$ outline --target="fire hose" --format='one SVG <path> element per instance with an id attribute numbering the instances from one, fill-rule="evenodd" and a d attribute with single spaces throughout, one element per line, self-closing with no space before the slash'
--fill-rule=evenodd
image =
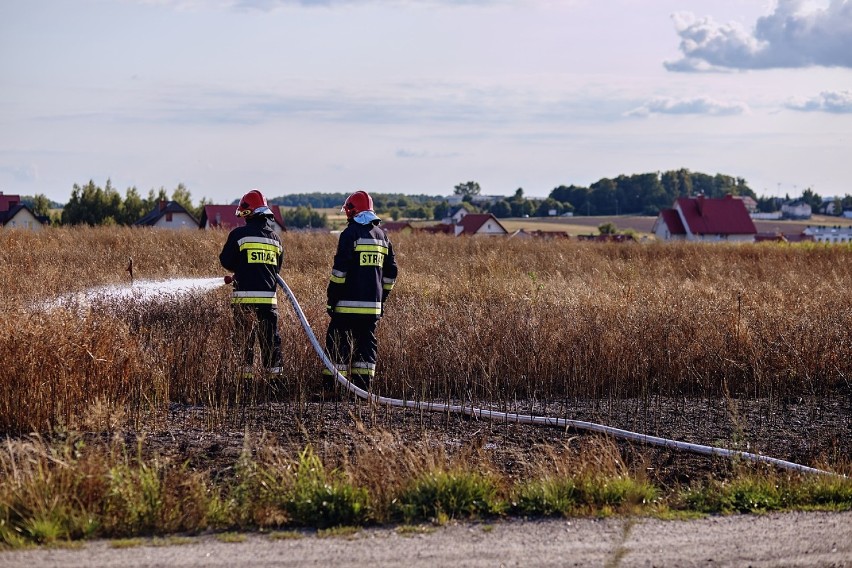
<path id="1" fill-rule="evenodd" d="M 340 372 L 321 346 L 295 296 L 281 276 L 276 275 L 277 282 L 286 295 L 314 349 L 324 365 L 342 387 L 362 399 L 389 406 L 415 409 L 432 412 L 442 412 L 466 415 L 478 419 L 508 423 L 529 424 L 562 428 L 571 428 L 603 434 L 617 438 L 650 445 L 695 453 L 770 464 L 785 469 L 807 473 L 837 475 L 836 473 L 772 457 L 754 453 L 681 441 L 643 434 L 591 422 L 562 418 L 514 413 L 480 408 L 470 405 L 398 399 L 382 396 L 363 390 L 350 381 Z"/>

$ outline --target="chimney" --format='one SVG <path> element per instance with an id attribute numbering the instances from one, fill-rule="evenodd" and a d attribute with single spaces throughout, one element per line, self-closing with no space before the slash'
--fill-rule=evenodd
<path id="1" fill-rule="evenodd" d="M 166 207 L 167 202 L 166 201 L 161 199 L 159 202 L 159 211 L 163 211 Z"/>

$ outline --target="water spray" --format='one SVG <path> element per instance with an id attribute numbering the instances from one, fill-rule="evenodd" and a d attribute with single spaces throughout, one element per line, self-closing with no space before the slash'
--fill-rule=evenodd
<path id="1" fill-rule="evenodd" d="M 343 376 L 327 355 L 317 339 L 298 302 L 290 288 L 280 276 L 276 275 L 277 282 L 285 293 L 312 345 L 323 364 L 333 375 L 341 386 L 361 399 L 391 406 L 435 412 L 446 412 L 465 415 L 475 418 L 507 423 L 529 424 L 562 428 L 571 428 L 599 433 L 640 443 L 695 453 L 770 464 L 782 468 L 799 472 L 829 475 L 839 475 L 835 473 L 759 454 L 680 441 L 633 432 L 596 423 L 555 417 L 538 416 L 478 408 L 473 406 L 398 399 L 376 395 L 360 388 Z"/>

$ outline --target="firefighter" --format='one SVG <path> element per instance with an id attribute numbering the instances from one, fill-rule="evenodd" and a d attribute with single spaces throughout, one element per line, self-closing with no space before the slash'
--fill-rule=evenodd
<path id="1" fill-rule="evenodd" d="M 375 373 L 377 354 L 376 326 L 383 313 L 383 306 L 394 285 L 397 275 L 397 267 L 392 246 L 385 233 L 379 226 L 380 220 L 374 212 L 372 199 L 366 191 L 356 191 L 345 200 L 342 210 L 346 215 L 348 223 L 340 235 L 327 290 L 327 310 L 330 320 L 326 336 L 326 350 L 339 371 L 350 378 L 355 385 L 365 390 L 370 389 L 370 382 Z M 333 396 L 334 376 L 325 368 L 323 384 L 323 396 Z"/>
<path id="2" fill-rule="evenodd" d="M 276 276 L 280 271 L 283 259 L 283 249 L 280 238 L 272 226 L 273 214 L 260 190 L 254 189 L 243 195 L 236 210 L 236 215 L 245 219 L 246 225 L 231 230 L 219 257 L 221 266 L 234 273 L 231 300 L 240 341 L 245 341 L 242 378 L 251 378 L 253 373 L 255 340 L 259 340 L 263 366 L 270 375 L 280 375 L 282 371 L 281 362 L 281 340 L 278 328 L 278 316 L 276 294 L 277 285 Z"/>

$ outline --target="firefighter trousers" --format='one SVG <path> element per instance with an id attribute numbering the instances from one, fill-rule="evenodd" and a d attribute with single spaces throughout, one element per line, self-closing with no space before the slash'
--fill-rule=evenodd
<path id="1" fill-rule="evenodd" d="M 253 365 L 255 354 L 255 344 L 259 341 L 263 366 L 268 369 L 281 366 L 281 339 L 278 327 L 278 311 L 276 306 L 259 304 L 234 304 L 234 312 L 237 335 L 237 344 L 243 346 L 243 363 L 249 366 Z"/>
<path id="2" fill-rule="evenodd" d="M 335 313 L 331 317 L 326 336 L 326 350 L 329 356 L 339 371 L 357 386 L 365 390 L 369 389 L 371 380 L 375 373 L 377 357 L 377 344 L 376 331 L 378 318 L 374 316 Z M 323 369 L 324 376 L 323 385 L 325 389 L 332 389 L 335 381 L 330 371 Z"/>

